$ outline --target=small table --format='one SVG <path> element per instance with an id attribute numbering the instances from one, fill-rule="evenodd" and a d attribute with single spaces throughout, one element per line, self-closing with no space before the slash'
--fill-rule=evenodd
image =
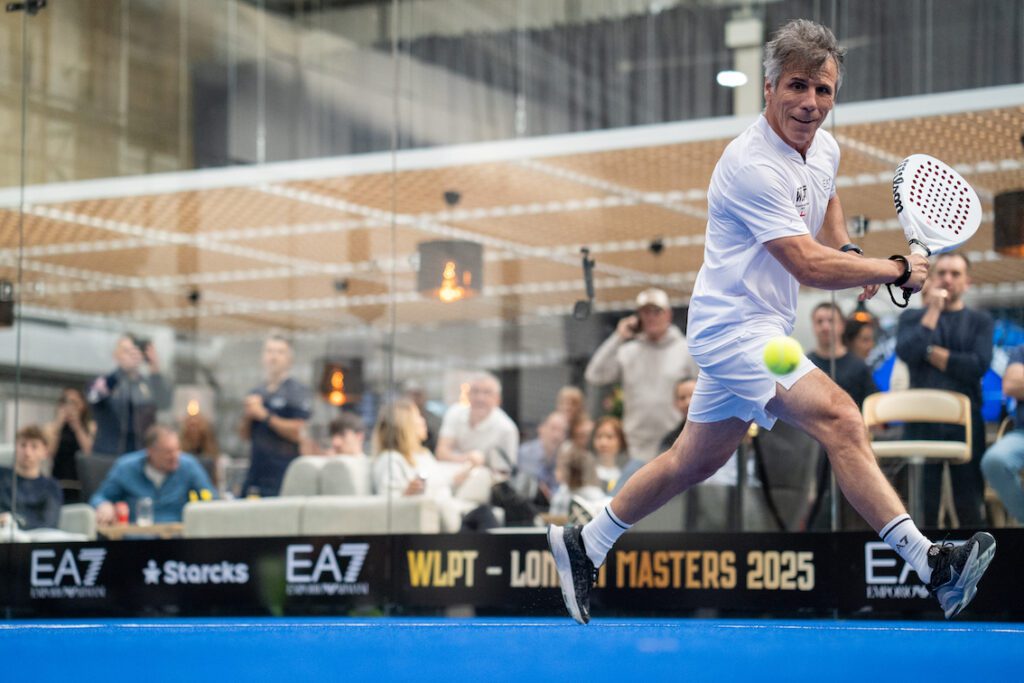
<path id="1" fill-rule="evenodd" d="M 133 524 L 98 526 L 97 532 L 108 539 L 114 541 L 123 540 L 127 537 L 141 537 L 166 539 L 182 537 L 183 524 L 178 522 L 160 523 L 142 526 Z"/>

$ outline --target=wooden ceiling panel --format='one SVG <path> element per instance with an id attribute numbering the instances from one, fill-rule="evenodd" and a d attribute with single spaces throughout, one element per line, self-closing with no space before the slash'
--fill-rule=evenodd
<path id="1" fill-rule="evenodd" d="M 585 175 L 602 181 L 645 192 L 665 192 L 693 189 L 706 190 L 712 172 L 722 152 L 730 140 L 722 139 L 681 144 L 655 146 L 548 158 L 542 159 L 542 163 Z"/>
<path id="2" fill-rule="evenodd" d="M 262 278 L 237 282 L 216 283 L 202 286 L 201 291 L 231 297 L 278 302 L 292 300 L 338 299 L 337 307 L 343 307 L 344 297 L 374 296 L 385 295 L 389 290 L 385 281 L 376 282 L 358 278 L 343 278 L 348 287 L 342 293 L 337 289 L 338 279 L 327 276 L 297 276 L 292 277 L 272 278 Z"/>
<path id="3" fill-rule="evenodd" d="M 654 238 L 704 233 L 706 219 L 673 211 L 662 207 L 643 204 L 639 205 L 492 218 L 455 223 L 457 227 L 484 235 L 531 246 L 580 246 L 599 243 L 635 240 L 649 240 Z M 704 207 L 693 207 L 700 211 Z"/>
<path id="4" fill-rule="evenodd" d="M 29 247 L 98 242 L 122 237 L 101 229 L 85 226 L 74 223 L 28 214 L 24 215 L 24 246 Z M 17 249 L 19 245 L 19 212 L 12 210 L 0 210 L 0 249 L 10 250 Z"/>
<path id="5" fill-rule="evenodd" d="M 706 187 L 727 139 L 555 156 L 523 161 L 494 162 L 346 176 L 154 195 L 114 197 L 36 205 L 25 219 L 25 246 L 33 250 L 26 261 L 24 301 L 57 309 L 166 322 L 183 330 L 198 328 L 213 333 L 260 333 L 270 327 L 317 331 L 355 322 L 385 326 L 391 321 L 389 291 L 399 295 L 395 316 L 400 325 L 443 325 L 453 321 L 511 319 L 536 312 L 566 312 L 583 293 L 578 247 L 593 246 L 598 305 L 630 302 L 641 287 L 668 277 L 670 294 L 677 300 L 687 295 L 702 260 Z M 1024 105 L 994 110 L 833 128 L 843 152 L 839 193 L 847 216 L 866 215 L 876 228 L 860 241 L 871 256 L 906 252 L 902 231 L 892 228 L 891 175 L 899 159 L 922 150 L 960 167 L 982 195 L 986 213 L 991 216 L 993 194 L 1024 188 L 1019 137 L 1024 128 Z M 485 294 L 450 306 L 415 294 L 415 251 L 420 241 L 477 238 L 485 245 Z M 984 284 L 1024 282 L 1022 262 L 986 255 L 976 264 L 975 281 Z M 17 279 L 13 266 L 20 216 L 10 208 L 0 211 L 0 278 Z M 966 249 L 988 253 L 993 239 L 989 221 Z M 204 294 L 196 321 L 185 296 L 195 281 Z M 646 247 L 655 238 L 665 239 L 664 253 L 656 257 Z M 682 197 L 687 201 L 674 207 L 647 202 Z M 450 207 L 443 195 L 457 191 L 460 201 Z M 669 197 L 644 197 L 639 193 L 674 193 Z M 392 229 L 392 198 L 399 214 Z M 345 279 L 347 291 L 335 289 Z"/>
<path id="6" fill-rule="evenodd" d="M 602 196 L 606 193 L 576 183 L 539 173 L 524 166 L 511 162 L 481 164 L 424 170 L 400 171 L 393 183 L 390 174 L 381 174 L 289 183 L 290 187 L 352 202 L 383 211 L 391 211 L 393 194 L 398 213 L 411 214 L 443 212 L 451 208 L 445 201 L 445 192 L 454 191 L 460 195 L 456 208 L 469 210 L 489 207 L 543 202 L 576 200 Z"/>
<path id="7" fill-rule="evenodd" d="M 192 274 L 242 270 L 268 267 L 265 262 L 234 255 L 199 249 L 189 246 L 155 246 L 146 248 L 128 249 L 110 252 L 67 254 L 39 257 L 38 261 L 104 274 L 148 278 L 188 275 Z"/>
<path id="8" fill-rule="evenodd" d="M 885 151 L 901 159 L 911 154 L 925 152 L 952 165 L 966 164 L 1020 157 L 1020 137 L 1024 127 L 1024 106 L 928 117 L 923 117 L 838 127 L 842 135 Z"/>
<path id="9" fill-rule="evenodd" d="M 359 263 L 373 261 L 390 261 L 394 249 L 398 258 L 405 258 L 416 252 L 416 247 L 420 242 L 441 239 L 437 234 L 402 226 L 394 228 L 386 227 L 364 228 L 288 236 L 279 236 L 240 240 L 236 242 L 239 246 L 310 261 L 332 264 Z"/>
<path id="10" fill-rule="evenodd" d="M 611 254 L 601 254 L 595 257 L 601 263 L 629 268 L 644 273 L 650 273 L 660 275 L 679 275 L 687 273 L 696 273 L 703 261 L 703 245 L 697 245 L 686 247 L 667 247 L 660 254 L 656 255 L 646 249 L 625 251 Z"/>
<path id="11" fill-rule="evenodd" d="M 278 225 L 312 223 L 355 219 L 359 217 L 333 208 L 322 207 L 247 188 L 224 188 L 220 189 L 71 202 L 55 205 L 55 209 L 72 213 L 161 231 L 192 234 Z"/>

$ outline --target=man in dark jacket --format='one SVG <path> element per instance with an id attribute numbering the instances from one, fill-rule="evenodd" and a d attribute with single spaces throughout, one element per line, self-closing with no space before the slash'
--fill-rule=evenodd
<path id="1" fill-rule="evenodd" d="M 967 309 L 962 297 L 970 286 L 969 260 L 962 253 L 952 252 L 939 256 L 932 268 L 922 294 L 923 308 L 905 312 L 900 318 L 897 336 L 897 355 L 908 365 L 911 388 L 941 389 L 962 393 L 970 398 L 972 409 L 972 460 L 967 464 L 951 466 L 955 509 L 961 524 L 967 527 L 984 525 L 983 501 L 984 485 L 980 464 L 985 448 L 985 432 L 981 409 L 981 380 L 992 360 L 993 320 L 987 312 Z M 921 522 L 930 526 L 938 523 L 942 464 L 925 465 L 923 489 L 925 519 Z M 905 439 L 963 440 L 963 428 L 953 425 L 919 423 L 906 425 Z"/>
<path id="2" fill-rule="evenodd" d="M 157 352 L 151 341 L 138 339 L 130 335 L 119 337 L 113 356 L 118 367 L 112 372 L 96 378 L 88 388 L 87 398 L 97 425 L 97 431 L 92 453 L 118 456 L 141 448 L 146 430 L 156 422 L 157 411 L 171 407 L 171 388 L 161 373 Z M 141 372 L 144 362 L 148 367 L 148 375 Z"/>

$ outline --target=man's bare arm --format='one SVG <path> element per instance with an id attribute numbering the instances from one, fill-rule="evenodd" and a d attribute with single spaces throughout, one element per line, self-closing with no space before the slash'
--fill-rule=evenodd
<path id="1" fill-rule="evenodd" d="M 904 273 L 903 262 L 887 259 L 866 258 L 827 247 L 813 239 L 809 234 L 771 240 L 764 245 L 775 258 L 803 285 L 826 290 L 838 290 L 893 282 Z M 922 256 L 908 255 L 908 259 L 913 267 L 913 275 L 903 286 L 919 292 L 927 273 L 928 263 Z"/>

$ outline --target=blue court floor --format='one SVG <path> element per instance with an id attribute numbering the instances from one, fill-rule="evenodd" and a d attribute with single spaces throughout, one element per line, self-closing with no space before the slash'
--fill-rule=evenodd
<path id="1" fill-rule="evenodd" d="M 0 681 L 190 682 L 195 681 L 520 681 L 642 681 L 802 681 L 876 683 L 880 681 L 980 682 L 1024 680 L 1024 625 L 1004 623 L 726 620 L 596 620 L 584 628 L 564 619 L 280 619 L 16 621 L 0 622 Z"/>

